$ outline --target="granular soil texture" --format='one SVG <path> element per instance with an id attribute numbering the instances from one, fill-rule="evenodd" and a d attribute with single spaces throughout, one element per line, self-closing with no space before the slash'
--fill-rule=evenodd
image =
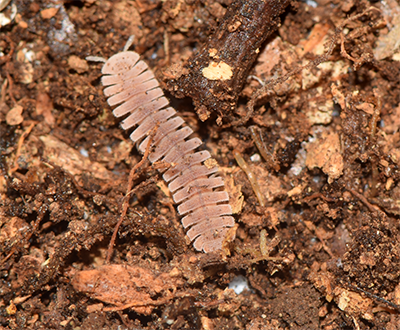
<path id="1" fill-rule="evenodd" d="M 200 0 L 43 1 L 0 0 L 0 329 L 335 329 L 400 329 L 400 218 L 400 4 L 394 0 L 382 2 L 359 0 L 262 1 Z M 208 254 L 196 252 L 188 241 L 169 192 L 159 172 L 169 164 L 151 163 L 140 155 L 107 104 L 101 86 L 101 64 L 85 60 L 88 55 L 107 58 L 121 51 L 129 37 L 134 34 L 133 48 L 151 67 L 170 101 L 219 164 L 237 224 L 220 251 Z"/>

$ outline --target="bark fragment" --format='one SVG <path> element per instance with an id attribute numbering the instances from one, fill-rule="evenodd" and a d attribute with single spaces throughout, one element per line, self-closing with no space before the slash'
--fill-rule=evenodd
<path id="1" fill-rule="evenodd" d="M 202 47 L 199 51 L 192 56 L 182 71 L 182 75 L 175 80 L 170 82 L 175 96 L 181 98 L 187 96 L 192 98 L 199 118 L 203 121 L 209 118 L 211 112 L 217 112 L 220 117 L 224 116 L 235 108 L 239 95 L 249 71 L 256 58 L 262 44 L 279 25 L 280 21 L 278 17 L 289 4 L 290 0 L 277 1 L 247 0 L 234 1 L 227 11 L 220 25 L 216 31 Z M 209 72 L 213 67 L 216 72 Z"/>

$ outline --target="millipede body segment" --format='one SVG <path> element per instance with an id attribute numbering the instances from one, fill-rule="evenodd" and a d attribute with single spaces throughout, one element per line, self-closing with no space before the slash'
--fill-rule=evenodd
<path id="1" fill-rule="evenodd" d="M 228 194 L 223 188 L 224 184 L 223 180 L 217 173 L 218 167 L 208 167 L 203 162 L 212 157 L 208 151 L 195 151 L 202 143 L 200 139 L 196 137 L 189 138 L 193 132 L 191 128 L 185 125 L 184 121 L 169 104 L 154 74 L 136 52 L 130 51 L 123 51 L 113 56 L 106 61 L 102 69 L 102 83 L 105 87 L 104 92 L 110 106 L 116 106 L 112 113 L 117 117 L 125 117 L 121 124 L 123 129 L 128 130 L 133 129 L 130 137 L 136 144 L 140 152 L 144 154 L 150 138 L 150 134 L 157 125 L 156 134 L 152 138 L 152 148 L 148 158 L 152 163 L 161 160 L 172 165 L 163 174 L 163 179 L 167 182 L 175 203 L 179 203 L 178 212 L 182 217 L 183 228 L 189 228 L 187 235 L 194 244 L 195 249 L 207 253 L 221 249 L 230 227 L 235 226 Z"/>

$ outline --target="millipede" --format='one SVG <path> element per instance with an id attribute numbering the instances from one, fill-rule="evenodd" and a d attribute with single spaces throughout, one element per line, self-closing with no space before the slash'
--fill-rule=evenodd
<path id="1" fill-rule="evenodd" d="M 151 143 L 151 149 L 148 158 L 151 163 L 162 161 L 171 165 L 168 169 L 160 170 L 176 204 L 179 204 L 177 208 L 183 227 L 187 230 L 186 234 L 192 243 L 195 249 L 206 253 L 221 250 L 230 229 L 235 223 L 229 201 L 229 195 L 224 189 L 224 180 L 218 174 L 218 166 L 207 166 L 204 162 L 212 157 L 207 150 L 198 150 L 202 142 L 198 137 L 191 137 L 193 131 L 169 104 L 153 72 L 136 52 L 128 50 L 132 41 L 128 41 L 122 52 L 117 53 L 107 60 L 99 57 L 87 57 L 87 60 L 104 62 L 101 81 L 108 104 L 113 108 L 114 117 L 124 117 L 121 126 L 124 130 L 133 130 L 130 135 L 131 140 L 135 143 L 140 153 L 144 154 L 149 143 Z M 149 135 L 154 129 L 156 134 Z"/>

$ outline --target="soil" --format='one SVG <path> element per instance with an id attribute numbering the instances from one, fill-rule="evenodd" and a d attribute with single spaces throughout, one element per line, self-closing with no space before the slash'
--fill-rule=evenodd
<path id="1" fill-rule="evenodd" d="M 247 39 L 235 39 L 234 33 L 248 26 L 231 18 L 263 8 L 229 0 L 11 1 L 0 12 L 0 329 L 400 329 L 400 4 L 394 0 L 384 1 L 348 0 L 293 2 L 269 19 L 259 15 L 272 28 L 266 41 L 262 33 Z M 101 64 L 84 60 L 88 55 L 107 58 L 122 50 L 130 35 L 135 36 L 132 49 L 139 53 L 154 71 L 172 104 L 202 140 L 220 166 L 237 224 L 223 251 L 207 254 L 196 252 L 187 240 L 171 198 L 156 165 L 141 159 L 127 133 L 121 130 L 101 90 Z M 233 67 L 240 70 L 240 80 L 229 90 L 229 83 L 216 82 L 220 90 L 202 90 L 230 104 L 224 108 L 209 106 L 209 97 L 196 98 L 194 107 L 191 97 L 200 72 L 196 58 L 204 45 L 214 45 L 209 53 L 215 59 L 228 41 L 244 43 L 241 55 L 246 48 L 254 52 Z M 108 246 L 121 215 L 131 169 L 138 164 L 128 209 L 117 234 L 110 260 L 107 260 Z M 221 43 L 215 40 L 227 12 L 232 24 Z M 246 7 L 246 13 L 231 10 Z"/>

